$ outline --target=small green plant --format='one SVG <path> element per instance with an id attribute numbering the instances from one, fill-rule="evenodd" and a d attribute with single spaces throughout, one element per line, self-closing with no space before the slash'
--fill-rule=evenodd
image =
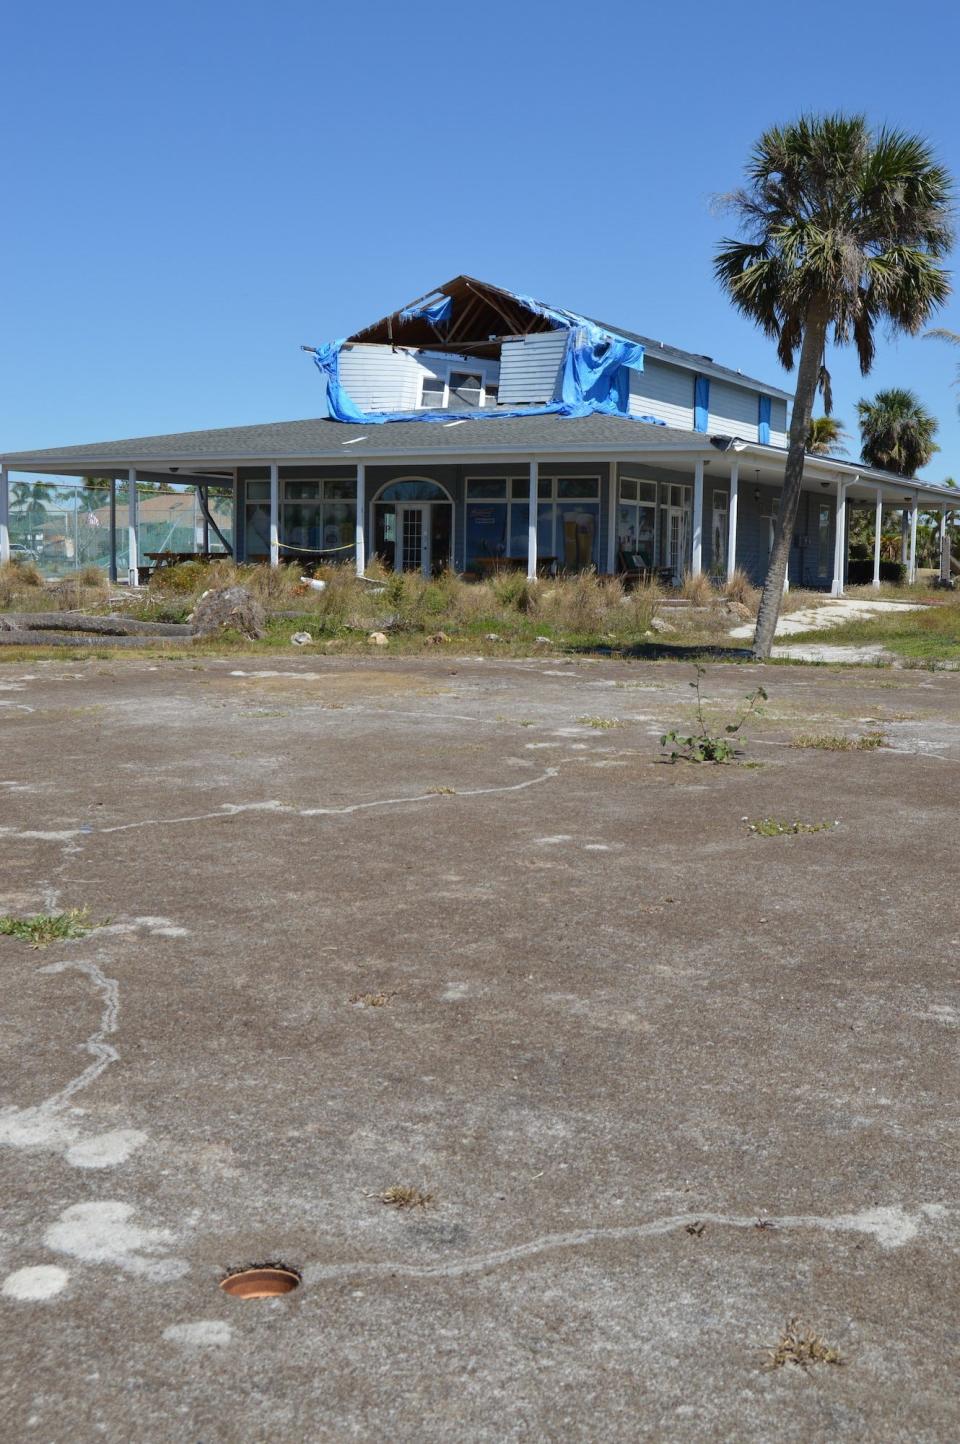
<path id="1" fill-rule="evenodd" d="M 90 921 L 88 909 L 84 907 L 72 909 L 64 913 L 48 915 L 39 914 L 24 918 L 17 918 L 11 915 L 0 915 L 0 935 L 12 936 L 28 942 L 35 948 L 43 948 L 53 941 L 79 938 L 84 936 L 94 927 L 99 925 Z"/>
<path id="2" fill-rule="evenodd" d="M 752 834 L 767 837 L 816 833 L 830 829 L 837 824 L 826 821 L 810 823 L 799 820 L 790 820 L 771 817 L 766 817 L 753 820 L 744 819 L 748 824 L 748 829 Z"/>
<path id="3" fill-rule="evenodd" d="M 844 735 L 830 735 L 800 734 L 793 739 L 791 746 L 800 749 L 812 749 L 834 751 L 870 751 L 889 745 L 887 737 L 882 733 L 877 731 L 867 733 L 859 737 L 851 737 Z"/>
<path id="4" fill-rule="evenodd" d="M 582 716 L 576 719 L 579 725 L 587 726 L 597 730 L 609 730 L 623 725 L 619 719 L 594 716 Z"/>
<path id="5" fill-rule="evenodd" d="M 710 735 L 703 713 L 703 701 L 701 693 L 701 679 L 705 674 L 705 668 L 697 663 L 695 680 L 689 684 L 696 692 L 696 712 L 698 731 L 692 735 L 682 735 L 677 728 L 661 735 L 661 747 L 665 750 L 670 746 L 670 761 L 725 763 L 734 760 L 740 753 L 733 739 L 739 734 L 751 715 L 758 712 L 760 703 L 767 700 L 768 694 L 760 684 L 748 695 L 739 718 L 734 722 L 725 725 L 723 736 Z"/>

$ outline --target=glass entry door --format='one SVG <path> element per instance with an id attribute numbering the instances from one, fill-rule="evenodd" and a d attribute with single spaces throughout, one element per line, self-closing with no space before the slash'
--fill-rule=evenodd
<path id="1" fill-rule="evenodd" d="M 431 568 L 431 531 L 429 523 L 429 503 L 406 503 L 396 505 L 397 540 L 394 563 L 395 571 L 420 571 L 422 575 L 429 576 Z"/>

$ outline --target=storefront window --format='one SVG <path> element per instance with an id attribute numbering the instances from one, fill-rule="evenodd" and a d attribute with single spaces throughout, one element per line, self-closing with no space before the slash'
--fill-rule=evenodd
<path id="1" fill-rule="evenodd" d="M 618 546 L 628 570 L 651 568 L 654 563 L 656 531 L 656 511 L 657 483 L 636 478 L 621 476 L 619 484 L 618 524 Z"/>
<path id="2" fill-rule="evenodd" d="M 323 555 L 328 561 L 349 561 L 355 545 L 356 519 L 356 483 L 353 478 L 331 479 L 280 479 L 280 556 L 295 556 L 299 552 Z M 245 544 L 246 556 L 252 559 L 270 555 L 270 482 L 257 480 L 246 482 L 245 519 L 246 525 Z"/>
<path id="3" fill-rule="evenodd" d="M 556 478 L 540 476 L 538 484 L 537 540 L 538 562 L 567 570 L 579 570 L 597 563 L 599 520 L 599 479 L 595 476 Z M 473 571 L 489 570 L 499 559 L 525 560 L 528 553 L 529 477 L 467 479 L 466 514 L 466 567 Z"/>

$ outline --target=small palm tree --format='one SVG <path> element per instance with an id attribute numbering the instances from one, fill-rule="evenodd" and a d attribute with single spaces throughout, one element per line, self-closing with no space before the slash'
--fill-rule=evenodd
<path id="1" fill-rule="evenodd" d="M 942 261 L 952 242 L 950 214 L 953 180 L 922 138 L 884 128 L 872 133 L 863 116 L 834 115 L 805 118 L 764 132 L 747 162 L 747 186 L 727 198 L 746 231 L 746 239 L 724 239 L 715 254 L 715 276 L 736 307 L 776 340 L 780 361 L 789 370 L 799 358 L 784 484 L 768 571 L 760 604 L 753 650 L 759 659 L 769 656 L 779 612 L 803 477 L 805 451 L 816 392 L 822 389 L 827 413 L 833 410 L 824 350 L 830 333 L 836 345 L 855 344 L 863 375 L 869 372 L 874 358 L 876 325 L 886 322 L 894 332 L 918 333 L 949 294 L 950 286 Z"/>
<path id="2" fill-rule="evenodd" d="M 857 404 L 862 444 L 862 459 L 872 467 L 910 478 L 926 465 L 939 448 L 934 439 L 939 423 L 926 409 L 912 391 L 904 388 L 891 388 L 877 393 L 872 400 L 861 399 Z"/>
<path id="3" fill-rule="evenodd" d="M 849 434 L 844 430 L 842 422 L 831 416 L 826 415 L 811 418 L 806 447 L 807 453 L 813 455 L 828 455 L 837 456 L 846 454 L 847 449 L 845 444 L 849 439 Z"/>

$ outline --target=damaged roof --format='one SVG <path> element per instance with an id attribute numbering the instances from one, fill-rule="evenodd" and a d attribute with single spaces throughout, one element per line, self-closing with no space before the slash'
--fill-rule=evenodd
<path id="1" fill-rule="evenodd" d="M 625 328 L 539 301 L 467 275 L 459 275 L 346 338 L 348 342 L 468 350 L 474 355 L 495 354 L 501 339 L 555 329 L 565 324 L 586 324 L 643 345 L 648 357 L 665 359 L 692 371 L 761 390 L 765 393 L 791 402 L 793 394 L 714 361 L 711 357 L 675 347 Z M 453 303 L 449 327 L 444 333 L 424 314 L 433 300 L 448 296 Z"/>

